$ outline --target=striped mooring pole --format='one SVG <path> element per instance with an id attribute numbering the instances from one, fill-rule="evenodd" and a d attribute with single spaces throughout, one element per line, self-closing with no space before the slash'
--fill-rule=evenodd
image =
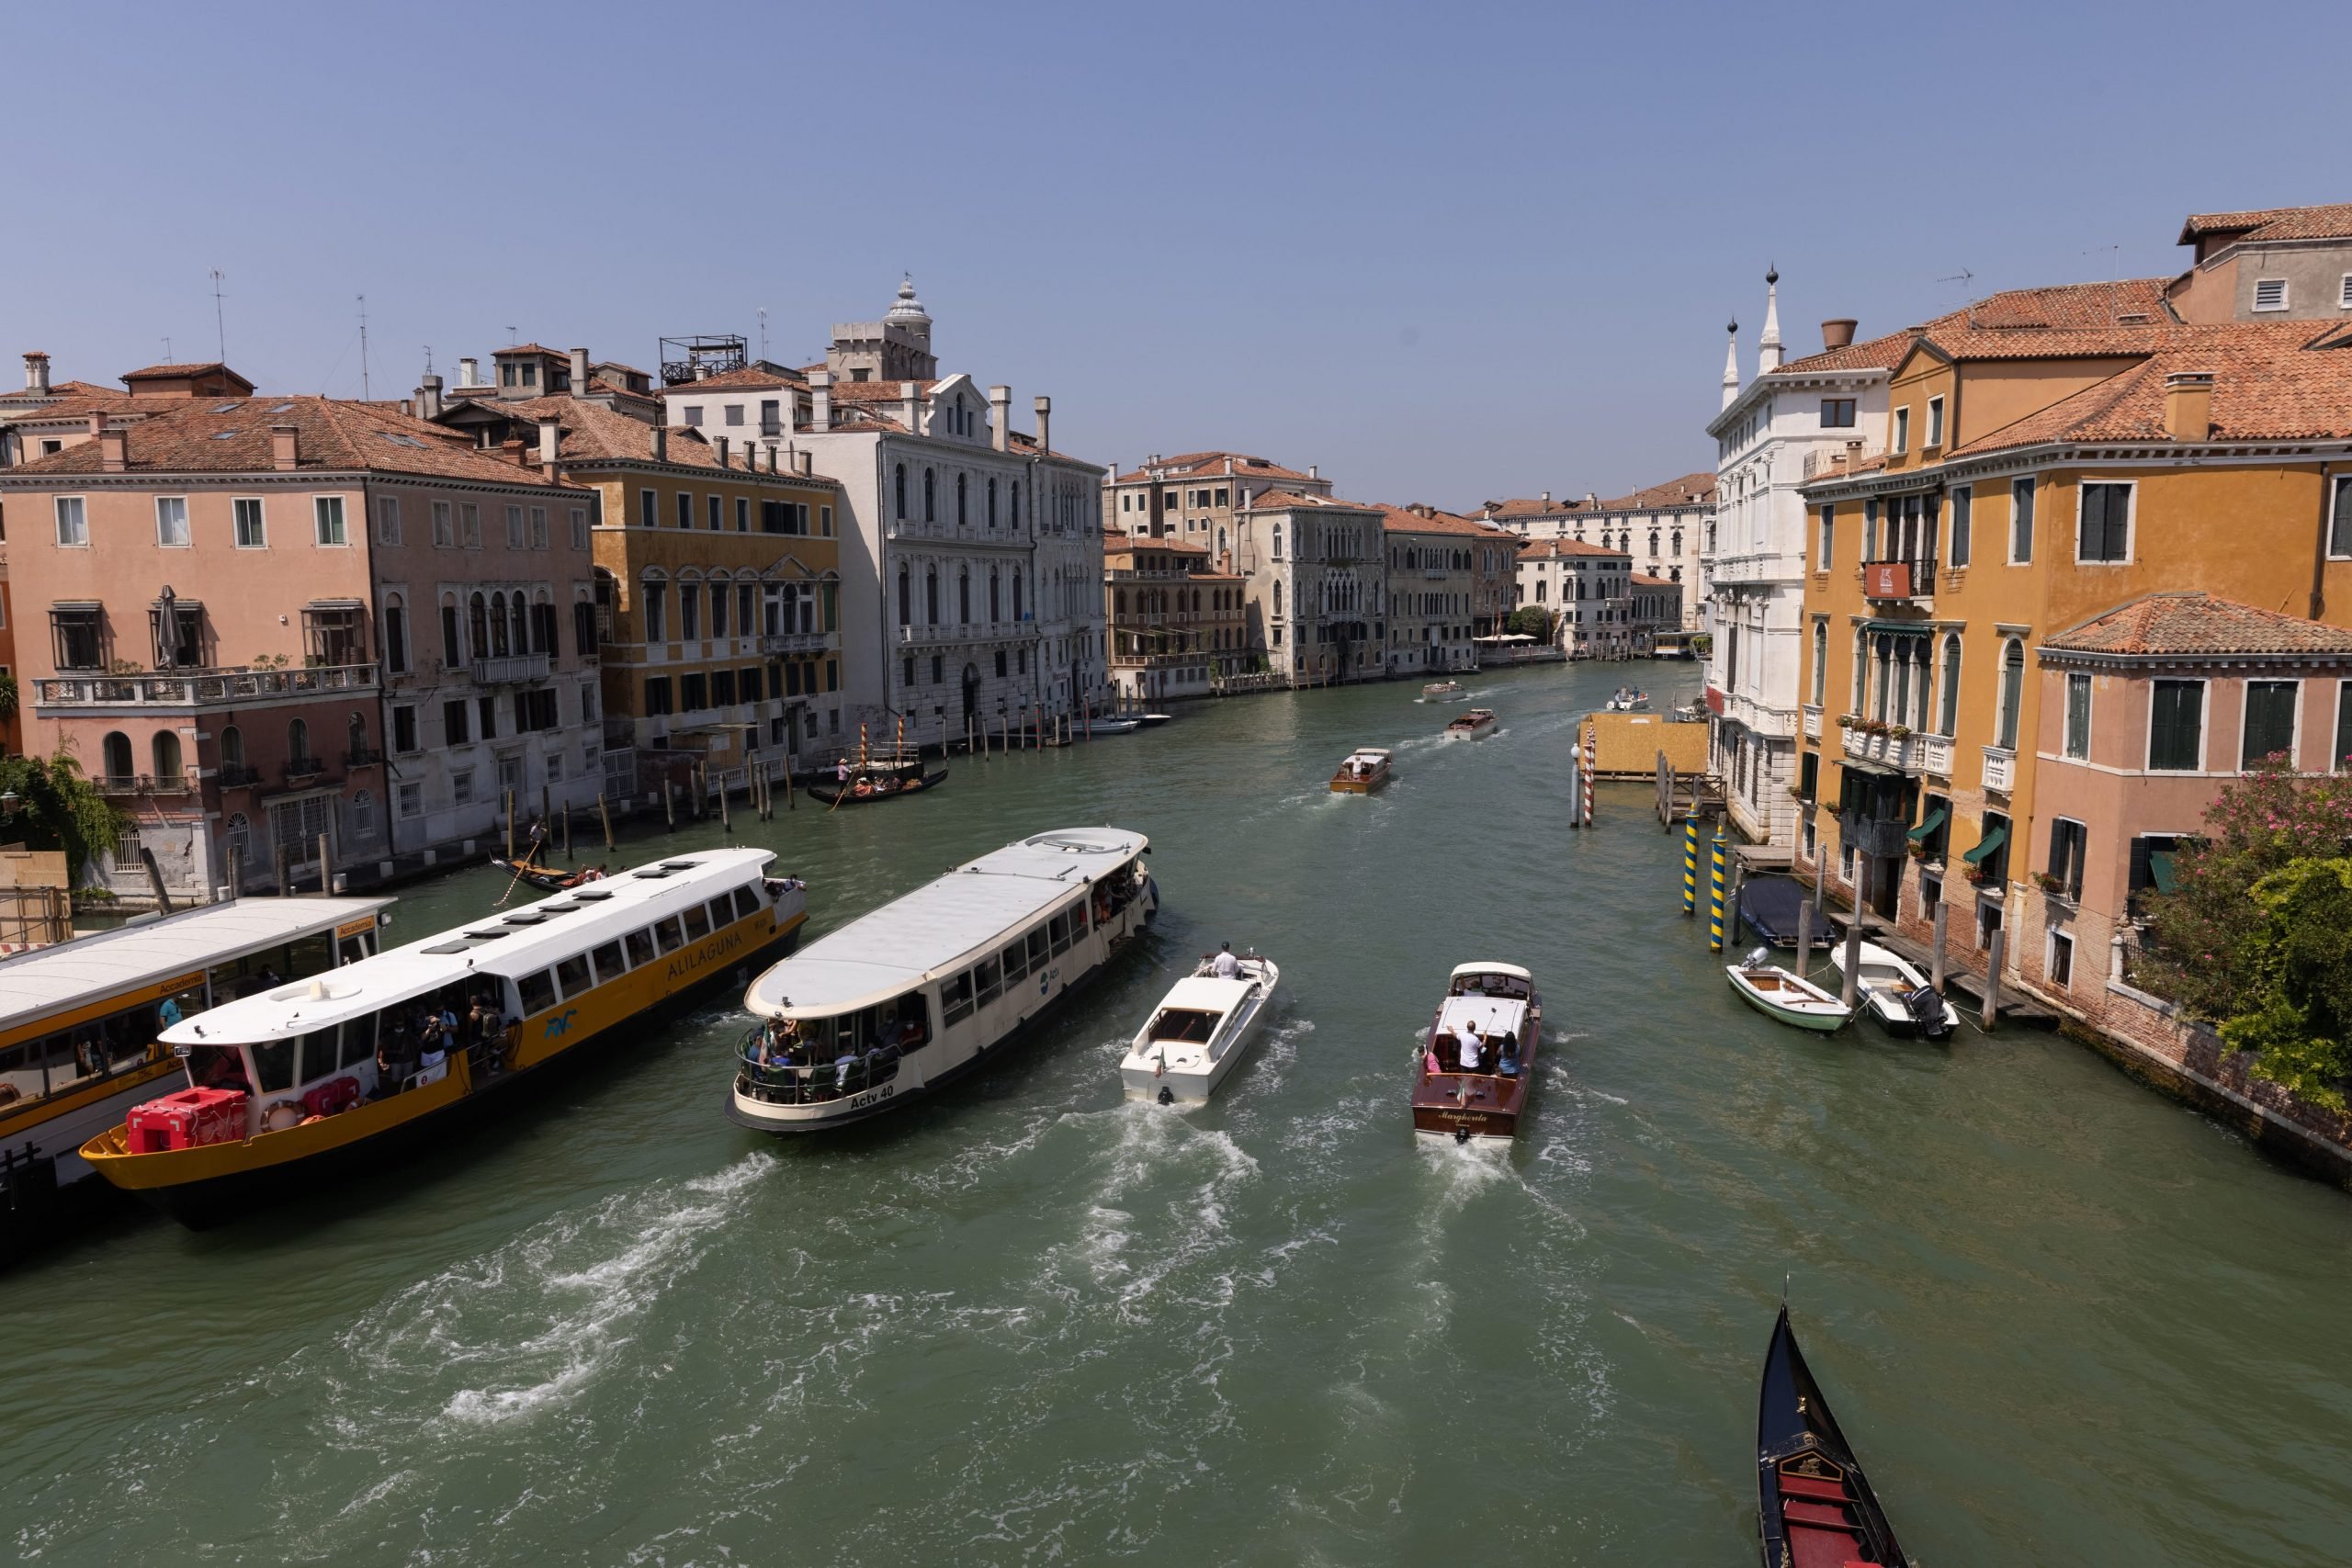
<path id="1" fill-rule="evenodd" d="M 1695 914 L 1698 865 L 1699 821 L 1695 809 L 1686 819 L 1682 894 L 1682 912 L 1688 917 Z"/>
<path id="2" fill-rule="evenodd" d="M 1580 791 L 1580 818 L 1583 828 L 1589 829 L 1593 823 L 1594 799 L 1593 774 L 1596 749 L 1596 726 L 1589 725 L 1585 732 L 1582 756 L 1579 771 Z"/>
<path id="3" fill-rule="evenodd" d="M 1721 953 L 1724 948 L 1724 933 L 1726 869 L 1725 842 L 1719 826 L 1712 840 L 1711 854 L 1709 943 L 1711 952 Z"/>

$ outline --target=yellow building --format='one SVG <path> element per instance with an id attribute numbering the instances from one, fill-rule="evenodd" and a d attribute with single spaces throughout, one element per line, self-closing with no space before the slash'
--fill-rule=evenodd
<path id="1" fill-rule="evenodd" d="M 714 773 L 743 766 L 752 756 L 790 757 L 802 770 L 826 763 L 856 740 L 843 735 L 838 525 L 843 510 L 839 482 L 809 471 L 808 457 L 775 441 L 707 439 L 699 430 L 654 426 L 595 400 L 558 396 L 476 405 L 477 419 L 492 412 L 525 431 L 554 420 L 564 478 L 601 494 L 592 523 L 606 754 L 618 795 L 635 794 L 632 763 L 706 761 Z"/>
<path id="2" fill-rule="evenodd" d="M 1858 453 L 1804 488 L 1809 511 L 1796 855 L 1914 935 L 1925 935 L 1938 903 L 1951 897 L 1949 953 L 1979 970 L 1993 931 L 2009 931 L 2005 969 L 2018 971 L 2020 946 L 2064 924 L 2030 875 L 2051 860 L 2051 826 L 2035 818 L 2042 682 L 2032 673 L 2041 640 L 2149 592 L 2190 589 L 2343 626 L 2352 615 L 2352 332 L 2301 322 L 2190 326 L 2177 321 L 2150 281 L 2008 295 L 2002 320 L 1962 316 L 1931 325 L 1893 373 L 1887 451 Z M 2192 759 L 2196 771 L 2219 779 L 2238 770 L 2235 737 L 2214 734 Z M 2123 830 L 2096 822 L 2069 826 L 2068 834 Z"/>

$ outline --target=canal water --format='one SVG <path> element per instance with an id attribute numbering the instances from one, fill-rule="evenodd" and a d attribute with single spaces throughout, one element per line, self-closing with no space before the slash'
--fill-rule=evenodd
<path id="1" fill-rule="evenodd" d="M 958 1093 L 828 1142 L 768 1142 L 720 1116 L 739 1021 L 730 997 L 562 1080 L 517 1121 L 350 1188 L 207 1235 L 129 1218 L 1 1280 L 0 1530 L 15 1561 L 400 1563 L 1749 1563 L 1755 1387 L 1774 1311 L 1785 1289 L 1809 1355 L 1912 1552 L 1925 1564 L 2304 1564 L 2352 1557 L 2352 1200 L 2292 1175 L 2052 1034 L 1967 1032 L 1947 1047 L 1793 1032 L 1739 1007 L 1679 905 L 1679 863 L 1639 785 L 1603 790 L 1598 831 L 1566 827 L 1572 731 L 1627 669 L 1538 667 L 1473 681 L 1503 725 L 1476 744 L 1436 740 L 1444 714 L 1403 684 L 1194 705 L 1166 728 L 1055 752 L 956 764 L 944 792 L 888 806 L 736 825 L 806 878 L 818 932 L 966 858 L 1041 828 L 1109 822 L 1148 832 L 1165 910 L 1157 930 L 1018 1051 Z M 1406 1130 L 1409 1048 L 1457 960 L 1523 962 L 1545 989 L 1548 1024 L 1532 1127 L 1509 1152 L 1416 1146 Z M 1252 1059 L 1197 1113 L 1122 1103 L 1114 1069 L 1125 1038 L 1171 979 L 1224 939 L 1278 958 L 1287 992 Z M 478 871 L 408 893 L 395 931 L 412 938 L 483 908 L 503 884 Z M 1371 799 L 1330 796 L 1323 780 L 1357 743 L 1396 747 L 1396 781 Z M 716 822 L 625 845 L 623 855 L 719 842 Z M 1632 666 L 1663 697 L 1681 667 Z"/>

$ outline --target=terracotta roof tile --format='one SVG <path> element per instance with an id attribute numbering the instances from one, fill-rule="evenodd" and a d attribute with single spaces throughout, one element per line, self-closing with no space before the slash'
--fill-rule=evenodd
<path id="1" fill-rule="evenodd" d="M 1431 533 L 1462 536 L 1497 536 L 1498 530 L 1475 519 L 1432 508 L 1426 513 L 1410 508 L 1382 504 L 1374 508 L 1383 514 L 1385 532 Z M 1515 544 L 1518 536 L 1508 535 Z"/>
<path id="2" fill-rule="evenodd" d="M 1630 582 L 1638 587 L 1679 589 L 1684 585 L 1676 580 L 1637 572 L 1631 575 Z"/>
<path id="3" fill-rule="evenodd" d="M 1182 541 L 1172 536 L 1156 537 L 1108 533 L 1103 536 L 1103 547 L 1106 554 L 1129 554 L 1138 549 L 1152 549 L 1206 558 L 1210 553 L 1208 547 Z"/>
<path id="4" fill-rule="evenodd" d="M 2211 596 L 2200 591 L 2154 592 L 2128 602 L 2046 638 L 2040 651 L 2157 659 L 2248 655 L 2352 655 L 2352 627 L 2332 626 Z"/>
<path id="5" fill-rule="evenodd" d="M 2352 204 L 2331 204 L 2307 207 L 2192 215 L 2186 220 L 2177 243 L 2186 246 L 2209 234 L 2235 234 L 2244 242 L 2352 238 Z"/>
<path id="6" fill-rule="evenodd" d="M 126 384 L 140 378 L 174 378 L 193 377 L 213 372 L 226 372 L 242 381 L 245 379 L 224 364 L 217 362 L 163 363 L 123 373 L 121 378 Z"/>
<path id="7" fill-rule="evenodd" d="M 594 402 L 560 394 L 490 405 L 522 419 L 555 418 L 560 425 L 559 453 L 565 462 L 582 465 L 616 461 L 652 463 L 652 425 Z M 715 446 L 701 432 L 689 427 L 669 427 L 666 442 L 667 460 L 672 466 L 716 470 L 718 466 Z M 729 471 L 766 471 L 742 469 L 743 454 L 754 454 L 761 445 L 748 440 L 730 446 Z M 826 475 L 796 475 L 785 470 L 772 477 L 836 489 L 841 481 Z"/>
<path id="8" fill-rule="evenodd" d="M 1711 471 L 1698 471 L 1611 500 L 1602 501 L 1592 510 L 1599 512 L 1629 512 L 1650 511 L 1693 504 L 1711 504 L 1715 499 L 1716 475 Z"/>
<path id="9" fill-rule="evenodd" d="M 1605 557 L 1630 561 L 1630 552 L 1578 540 L 1564 538 L 1538 538 L 1521 541 L 1520 555 L 1521 559 L 1532 557 Z"/>
<path id="10" fill-rule="evenodd" d="M 875 380 L 864 382 L 835 382 L 831 389 L 832 400 L 836 402 L 894 402 L 902 400 L 901 380 Z M 934 379 L 916 379 L 917 397 L 925 397 L 937 383 Z"/>
<path id="11" fill-rule="evenodd" d="M 664 396 L 687 396 L 712 391 L 775 390 L 797 387 L 801 384 L 749 367 L 745 367 L 714 375 L 703 379 L 682 382 L 662 387 L 658 391 Z"/>
<path id="12" fill-rule="evenodd" d="M 1231 459 L 1235 478 L 1265 478 L 1278 479 L 1313 479 L 1318 477 L 1293 469 L 1258 456 L 1224 450 L 1209 450 L 1162 457 L 1158 462 L 1118 476 L 1114 483 L 1152 482 L 1152 468 L 1163 470 L 1162 479 L 1224 477 L 1225 460 Z"/>
<path id="13" fill-rule="evenodd" d="M 1319 494 L 1269 491 L 1257 496 L 1251 503 L 1252 510 L 1266 511 L 1309 509 L 1329 509 L 1369 513 L 1382 511 L 1378 505 L 1348 502 Z"/>

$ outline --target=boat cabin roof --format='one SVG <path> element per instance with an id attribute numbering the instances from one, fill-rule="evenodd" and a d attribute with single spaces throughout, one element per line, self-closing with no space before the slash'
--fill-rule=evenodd
<path id="1" fill-rule="evenodd" d="M 1363 747 L 1352 751 L 1348 758 L 1348 761 L 1364 761 L 1384 762 L 1389 760 L 1392 753 L 1388 748 Z"/>
<path id="2" fill-rule="evenodd" d="M 1503 976 L 1532 982 L 1532 972 L 1525 968 L 1505 963 L 1482 961 L 1466 963 L 1454 966 L 1449 979 L 1457 980 L 1467 976 L 1489 974 Z"/>
<path id="3" fill-rule="evenodd" d="M 673 855 L 515 908 L 492 912 L 370 958 L 258 995 L 231 1001 L 172 1027 L 159 1037 L 164 1045 L 245 1043 L 285 1038 L 356 1018 L 470 978 L 503 978 L 524 976 L 677 913 L 763 874 L 774 855 L 766 850 L 738 848 Z"/>
<path id="4" fill-rule="evenodd" d="M 1525 1026 L 1528 1005 L 1524 1000 L 1502 998 L 1471 997 L 1450 997 L 1442 1003 L 1437 1022 L 1438 1033 L 1458 1032 L 1465 1022 L 1475 1022 L 1482 1037 L 1521 1032 Z"/>
<path id="5" fill-rule="evenodd" d="M 761 976 L 746 993 L 745 1006 L 770 1018 L 820 1019 L 896 998 L 920 983 L 985 955 L 1075 894 L 1147 851 L 1149 842 L 1143 833 L 1103 827 L 1057 829 L 1029 837 L 980 857 L 829 933 Z"/>
<path id="6" fill-rule="evenodd" d="M 1180 980 L 1161 1001 L 1161 1010 L 1195 1009 L 1219 1014 L 1227 1012 L 1245 999 L 1253 983 L 1250 979 L 1228 979 L 1194 976 Z"/>
<path id="7" fill-rule="evenodd" d="M 366 918 L 372 928 L 378 912 L 396 901 L 390 897 L 270 897 L 210 905 L 75 938 L 71 941 L 0 959 L 0 1030 L 25 1023 L 83 1002 L 206 969 L 243 953 L 275 946 Z"/>

